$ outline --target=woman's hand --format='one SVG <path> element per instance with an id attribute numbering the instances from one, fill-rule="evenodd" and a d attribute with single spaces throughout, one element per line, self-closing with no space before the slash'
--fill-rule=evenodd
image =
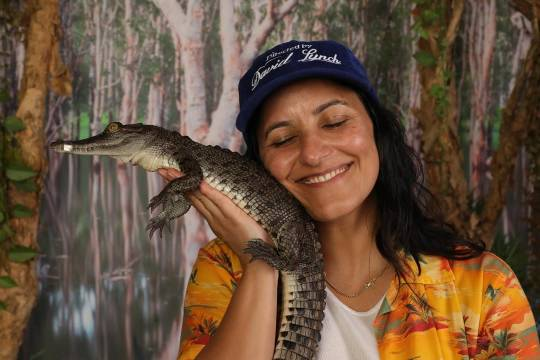
<path id="1" fill-rule="evenodd" d="M 252 256 L 242 253 L 248 240 L 258 238 L 271 244 L 272 242 L 266 231 L 253 219 L 237 206 L 228 197 L 212 187 L 204 181 L 202 181 L 198 190 L 193 191 L 187 194 L 187 197 L 194 207 L 204 216 L 214 233 L 221 239 L 227 242 L 228 244 L 238 256 L 244 269 Z M 162 168 L 157 171 L 164 178 L 169 181 L 182 176 L 182 173 L 175 169 L 169 168 Z"/>

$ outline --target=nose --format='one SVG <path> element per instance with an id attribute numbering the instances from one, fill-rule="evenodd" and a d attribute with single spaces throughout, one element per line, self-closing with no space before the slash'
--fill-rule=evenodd
<path id="1" fill-rule="evenodd" d="M 313 166 L 319 166 L 324 158 L 330 154 L 331 150 L 330 146 L 319 136 L 316 134 L 304 134 L 300 140 L 300 160 L 304 165 Z"/>

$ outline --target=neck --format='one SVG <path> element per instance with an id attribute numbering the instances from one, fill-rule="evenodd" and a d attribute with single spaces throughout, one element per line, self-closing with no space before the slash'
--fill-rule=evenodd
<path id="1" fill-rule="evenodd" d="M 329 273 L 338 273 L 343 276 L 351 276 L 351 279 L 361 276 L 367 275 L 369 262 L 371 267 L 371 275 L 383 268 L 386 262 L 379 252 L 375 244 L 377 212 L 376 198 L 373 193 L 364 201 L 361 207 L 351 213 L 337 219 L 327 222 L 317 223 L 323 251 L 326 271 Z"/>

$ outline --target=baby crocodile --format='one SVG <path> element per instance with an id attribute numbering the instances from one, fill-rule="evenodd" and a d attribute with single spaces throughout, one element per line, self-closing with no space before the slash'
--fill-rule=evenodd
<path id="1" fill-rule="evenodd" d="M 97 155 L 107 155 L 124 162 L 143 167 L 146 171 L 156 171 L 160 168 L 174 168 L 182 172 L 183 176 L 169 182 L 159 194 L 151 199 L 148 207 L 152 210 L 162 204 L 162 211 L 150 220 L 147 228 L 151 236 L 158 228 L 160 237 L 164 226 L 174 219 L 183 215 L 189 210 L 190 204 L 183 194 L 198 188 L 203 179 L 211 186 L 227 196 L 265 229 L 272 239 L 274 246 L 259 239 L 250 239 L 244 251 L 256 259 L 263 260 L 279 271 L 281 283 L 279 308 L 280 320 L 273 359 L 312 359 L 316 356 L 320 339 L 326 298 L 322 256 L 317 232 L 313 221 L 299 202 L 262 167 L 240 154 L 215 146 L 202 145 L 176 132 L 152 125 L 134 124 L 124 125 L 118 122 L 111 122 L 101 134 L 83 140 L 54 142 L 49 146 L 56 151 L 74 154 Z"/>

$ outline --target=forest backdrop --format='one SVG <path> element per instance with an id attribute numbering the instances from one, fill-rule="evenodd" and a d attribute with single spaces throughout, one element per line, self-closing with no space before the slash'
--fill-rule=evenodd
<path id="1" fill-rule="evenodd" d="M 233 126 L 238 107 L 237 82 L 256 54 L 281 41 L 331 39 L 345 43 L 362 59 L 383 103 L 400 116 L 407 130 L 408 143 L 423 157 L 427 183 L 440 200 L 452 224 L 472 238 L 484 240 L 491 249 L 510 264 L 521 281 L 538 318 L 540 306 L 540 188 L 540 105 L 539 0 L 398 0 L 378 1 L 356 0 L 119 0 L 4 0 L 0 2 L 0 112 L 1 126 L 0 257 L 0 359 L 19 359 L 174 358 L 178 348 L 184 290 L 197 249 L 213 237 L 210 230 L 196 211 L 190 211 L 163 239 L 146 237 L 145 228 L 149 215 L 145 205 L 165 185 L 159 176 L 106 159 L 69 156 L 50 152 L 45 145 L 58 138 L 84 138 L 102 131 L 110 121 L 153 124 L 180 131 L 200 142 L 243 151 L 242 138 Z"/>

